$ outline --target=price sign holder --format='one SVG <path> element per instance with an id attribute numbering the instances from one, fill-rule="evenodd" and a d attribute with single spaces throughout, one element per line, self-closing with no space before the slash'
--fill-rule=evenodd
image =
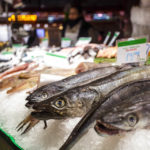
<path id="1" fill-rule="evenodd" d="M 75 46 L 79 46 L 83 45 L 88 44 L 91 42 L 92 38 L 90 37 L 80 37 L 76 44 L 75 45 Z"/>
<path id="2" fill-rule="evenodd" d="M 118 41 L 117 44 L 118 48 L 117 59 L 117 63 L 118 65 L 127 63 L 131 63 L 144 62 L 147 60 L 147 56 L 150 49 L 150 45 L 147 42 L 147 38 L 138 38 L 136 39 L 132 39 L 124 41 Z"/>
<path id="3" fill-rule="evenodd" d="M 61 41 L 61 47 L 64 48 L 72 46 L 71 45 L 71 39 L 67 38 L 62 38 Z"/>

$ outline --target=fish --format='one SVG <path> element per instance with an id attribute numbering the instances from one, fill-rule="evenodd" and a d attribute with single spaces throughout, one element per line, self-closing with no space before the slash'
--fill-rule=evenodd
<path id="1" fill-rule="evenodd" d="M 7 75 L 17 72 L 22 70 L 26 70 L 29 66 L 31 64 L 27 63 L 25 64 L 19 65 L 15 67 L 11 68 L 8 70 L 0 74 L 0 79 L 1 79 Z"/>
<path id="2" fill-rule="evenodd" d="M 14 86 L 6 92 L 8 93 L 6 94 L 11 94 L 17 92 L 27 89 L 31 88 L 37 85 L 40 79 L 40 76 L 36 76 L 22 81 L 21 80 L 20 85 L 18 82 L 18 84 Z"/>
<path id="3" fill-rule="evenodd" d="M 0 82 L 0 90 L 3 90 L 12 86 L 15 84 L 17 84 L 16 80 L 17 81 L 18 80 L 18 76 L 17 75 L 13 75 L 15 76 L 8 77 L 4 79 L 1 81 Z"/>
<path id="4" fill-rule="evenodd" d="M 117 47 L 108 47 L 102 50 L 99 50 L 99 51 L 96 57 L 101 58 L 116 58 L 117 56 Z"/>
<path id="5" fill-rule="evenodd" d="M 75 73 L 73 69 L 69 69 L 55 68 L 51 68 L 47 69 L 41 73 L 47 74 L 56 75 L 68 77 L 68 76 L 75 75 Z"/>
<path id="6" fill-rule="evenodd" d="M 78 74 L 82 72 L 89 71 L 87 70 L 92 70 L 96 68 L 103 67 L 108 67 L 112 65 L 109 63 L 104 63 L 98 64 L 90 62 L 83 62 L 79 64 L 75 69 L 75 73 Z"/>
<path id="7" fill-rule="evenodd" d="M 84 59 L 88 59 L 89 57 L 93 57 L 94 58 L 97 54 L 99 50 L 100 46 L 101 45 L 91 44 L 86 44 L 88 45 L 83 45 L 75 47 L 69 55 L 68 57 L 68 61 L 71 65 L 74 61 L 74 59 L 75 59 L 82 56 Z"/>
<path id="8" fill-rule="evenodd" d="M 33 109 L 38 110 L 46 110 L 51 111 L 49 107 L 50 107 L 49 102 L 51 103 L 51 101 L 56 101 L 60 99 L 62 99 L 66 101 L 68 100 L 72 102 L 76 102 L 80 100 L 80 101 L 84 101 L 85 100 L 88 105 L 88 100 L 92 104 L 94 99 L 94 101 L 94 102 L 98 100 L 94 97 L 98 94 L 98 99 L 99 102 L 99 99 L 104 97 L 105 96 L 111 91 L 118 87 L 127 82 L 136 80 L 150 77 L 150 66 L 143 66 L 141 67 L 137 67 L 128 69 L 128 70 L 116 72 L 112 74 L 97 80 L 90 83 L 89 84 L 73 88 L 74 89 L 69 89 L 69 90 L 63 93 L 46 100 L 35 104 L 33 108 Z M 93 99 L 93 100 L 90 101 L 90 99 Z M 96 92 L 93 92 L 94 91 Z"/>
<path id="9" fill-rule="evenodd" d="M 26 107 L 31 108 L 36 103 L 49 99 L 54 96 L 56 96 L 68 90 L 69 89 L 84 85 L 92 82 L 97 80 L 98 79 L 105 77 L 115 72 L 116 72 L 122 68 L 124 67 L 113 66 L 109 66 L 111 67 L 105 67 L 99 68 L 89 71 L 81 73 L 77 75 L 71 76 L 59 81 L 53 82 L 49 84 L 43 86 L 37 89 L 29 95 L 26 99 L 28 102 L 26 103 Z"/>
<path id="10" fill-rule="evenodd" d="M 39 82 L 36 77 L 40 78 L 41 73 L 48 74 L 52 71 L 52 68 L 46 67 L 40 70 L 36 70 L 20 73 L 16 75 L 16 74 L 9 77 L 7 77 L 1 81 L 0 82 L 0 90 L 4 90 L 4 89 L 12 87 L 10 88 L 13 88 L 9 90 L 8 89 L 7 94 L 9 93 L 10 95 L 11 91 L 22 89 L 22 90 L 28 88 L 33 87 L 34 83 L 36 85 L 37 83 L 37 85 L 36 89 L 37 88 L 43 84 L 45 85 L 47 83 L 39 83 Z M 56 73 L 56 71 L 59 69 L 54 69 Z M 69 70 L 68 70 L 66 74 L 69 73 Z M 29 83 L 33 83 L 32 85 Z M 25 87 L 26 85 L 26 88 Z"/>
<path id="11" fill-rule="evenodd" d="M 139 80 L 138 80 L 126 83 L 120 86 L 112 91 L 100 101 L 95 104 L 88 112 L 79 122 L 73 130 L 69 137 L 59 150 L 69 150 L 88 132 L 89 128 L 94 128 L 95 131 L 101 136 L 107 135 L 110 136 L 125 133 L 139 129 L 148 128 L 150 123 L 149 119 L 150 113 L 150 78 Z"/>
<path id="12" fill-rule="evenodd" d="M 40 71 L 31 71 L 29 72 L 22 73 L 15 75 L 13 75 L 9 77 L 7 77 L 1 81 L 0 82 L 0 90 L 3 90 L 11 87 L 12 89 L 16 89 L 20 87 L 21 86 L 23 86 L 23 84 L 29 84 L 27 83 L 31 82 L 29 83 L 34 82 L 35 85 L 35 80 L 37 80 L 36 77 L 40 78 Z M 39 84 L 38 81 L 37 84 Z M 9 93 L 8 91 L 7 93 Z"/>
<path id="13" fill-rule="evenodd" d="M 60 97 L 57 96 L 48 100 L 43 101 L 38 103 L 33 106 L 34 111 L 22 121 L 21 122 L 17 127 L 18 132 L 19 131 L 27 124 L 29 124 L 25 130 L 21 133 L 23 134 L 27 133 L 32 127 L 36 125 L 34 122 L 38 123 L 40 120 L 44 121 L 44 129 L 47 127 L 46 120 L 53 119 L 55 119 L 60 120 L 69 118 L 80 117 L 84 115 L 90 108 L 93 102 L 96 98 L 98 93 L 92 90 L 84 89 L 79 88 L 81 89 L 76 89 L 68 91 L 67 91 L 59 96 Z M 32 120 L 29 119 L 32 118 Z"/>
<path id="14" fill-rule="evenodd" d="M 34 104 L 33 108 L 34 110 L 30 115 L 34 118 L 39 120 L 43 120 L 45 121 L 51 119 L 64 119 L 84 116 L 92 106 L 99 101 L 104 97 L 111 91 L 118 87 L 127 82 L 150 77 L 150 66 L 141 66 L 143 67 L 139 67 L 131 68 L 127 70 L 114 73 L 108 76 L 101 79 L 95 81 L 89 84 L 71 89 L 59 95 L 53 97 L 44 101 Z M 30 122 L 31 127 L 33 125 L 32 124 L 29 119 L 27 123 L 26 120 L 27 119 L 23 120 L 21 125 L 26 124 Z"/>

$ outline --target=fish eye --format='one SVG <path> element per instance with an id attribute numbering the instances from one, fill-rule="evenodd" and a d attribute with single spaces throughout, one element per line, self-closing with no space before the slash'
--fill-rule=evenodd
<path id="1" fill-rule="evenodd" d="M 48 97 L 47 93 L 45 92 L 42 93 L 42 98 L 45 99 Z"/>
<path id="2" fill-rule="evenodd" d="M 130 126 L 132 127 L 136 125 L 137 121 L 137 116 L 133 114 L 132 114 L 128 116 L 128 122 L 129 126 Z"/>
<path id="3" fill-rule="evenodd" d="M 55 106 L 59 108 L 63 108 L 65 105 L 65 101 L 60 99 L 61 100 L 57 100 L 55 103 Z"/>

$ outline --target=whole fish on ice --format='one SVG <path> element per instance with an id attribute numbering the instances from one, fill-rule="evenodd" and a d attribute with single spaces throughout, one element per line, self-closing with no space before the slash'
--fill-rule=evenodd
<path id="1" fill-rule="evenodd" d="M 144 80 L 139 80 L 132 82 L 127 83 L 122 85 L 116 89 L 111 92 L 105 97 L 90 109 L 89 111 L 81 120 L 76 126 L 65 143 L 64 144 L 60 149 L 61 150 L 69 150 L 79 141 L 82 136 L 86 134 L 86 133 L 90 127 L 94 127 L 95 131 L 100 135 L 114 135 L 132 131 L 143 128 L 148 128 L 150 124 L 150 79 L 142 79 Z"/>
<path id="2" fill-rule="evenodd" d="M 37 89 L 26 98 L 27 102 L 28 101 L 26 105 L 28 107 L 32 107 L 35 103 L 43 101 L 51 98 L 52 97 L 56 96 L 70 89 L 80 86 L 90 83 L 99 79 L 107 76 L 115 72 L 119 71 L 121 67 L 115 66 L 111 66 L 109 67 L 105 67 L 99 68 L 89 71 L 81 73 L 77 75 L 71 76 L 60 81 L 57 81 L 43 86 Z"/>
<path id="3" fill-rule="evenodd" d="M 30 122 L 30 123 L 27 129 L 24 133 L 28 131 L 32 126 L 32 122 L 35 117 L 35 121 L 38 122 L 37 119 L 39 120 L 43 120 L 45 121 L 49 119 L 64 119 L 69 118 L 80 117 L 84 115 L 92 106 L 95 102 L 101 101 L 102 98 L 106 96 L 109 92 L 113 90 L 119 86 L 127 82 L 150 77 L 150 66 L 145 66 L 141 67 L 137 67 L 133 68 L 127 70 L 114 73 L 113 74 L 98 80 L 86 85 L 72 89 L 69 90 L 61 94 L 44 101 L 34 104 L 33 109 L 36 110 L 32 112 L 30 118 L 29 116 L 19 124 L 19 130 L 23 128 L 24 125 Z M 29 119 L 32 118 L 31 120 Z"/>

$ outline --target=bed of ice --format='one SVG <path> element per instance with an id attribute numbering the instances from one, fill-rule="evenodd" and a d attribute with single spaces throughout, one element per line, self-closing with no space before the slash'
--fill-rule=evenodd
<path id="1" fill-rule="evenodd" d="M 31 130 L 31 131 L 24 135 L 21 135 L 21 133 L 16 131 L 16 126 L 31 112 L 24 106 L 26 102 L 25 99 L 27 95 L 25 91 L 10 95 L 6 95 L 6 91 L 0 91 L 0 127 L 15 138 L 17 144 L 18 144 L 25 150 L 58 150 L 63 143 L 67 138 L 70 133 L 74 127 L 78 122 L 81 118 L 69 119 L 60 121 L 54 120 L 52 120 L 48 121 L 48 128 L 45 130 L 43 129 L 44 125 L 42 121 Z M 123 135 L 119 136 L 105 137 L 101 137 L 97 135 L 93 129 L 90 129 L 88 133 L 74 146 L 73 150 L 149 150 L 150 148 L 150 131 L 148 130 L 140 130 Z M 50 77 L 54 80 L 53 76 Z M 56 78 L 60 79 L 62 78 L 58 77 Z"/>

